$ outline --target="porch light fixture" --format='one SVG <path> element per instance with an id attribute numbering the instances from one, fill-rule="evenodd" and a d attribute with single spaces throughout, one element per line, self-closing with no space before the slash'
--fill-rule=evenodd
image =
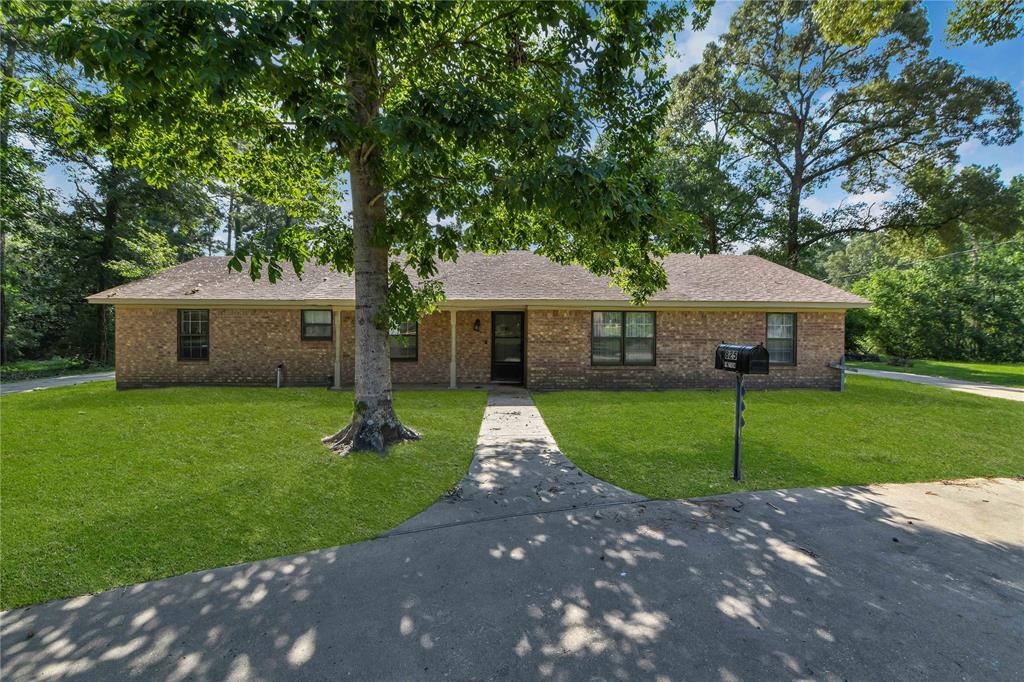
<path id="1" fill-rule="evenodd" d="M 473 328 L 475 332 L 480 332 L 481 328 L 481 322 L 479 318 L 478 318 L 474 321 Z"/>

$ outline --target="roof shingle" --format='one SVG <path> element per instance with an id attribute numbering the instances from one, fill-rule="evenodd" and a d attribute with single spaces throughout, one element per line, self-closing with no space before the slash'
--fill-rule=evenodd
<path id="1" fill-rule="evenodd" d="M 350 304 L 354 301 L 353 277 L 316 264 L 307 264 L 301 279 L 286 265 L 283 276 L 273 285 L 264 277 L 253 282 L 246 272 L 238 273 L 228 269 L 229 256 L 199 258 L 138 281 L 129 283 L 89 296 L 91 303 L 200 302 L 296 302 Z M 650 299 L 657 304 L 769 303 L 827 305 L 843 308 L 866 306 L 868 302 L 855 295 L 756 256 L 671 254 L 662 261 L 668 275 L 668 286 Z M 630 299 L 604 277 L 599 277 L 578 266 L 562 266 L 530 251 L 515 251 L 491 255 L 475 252 L 461 253 L 457 262 L 439 262 L 438 280 L 442 281 L 448 302 L 518 301 L 538 304 L 569 301 L 623 303 Z"/>

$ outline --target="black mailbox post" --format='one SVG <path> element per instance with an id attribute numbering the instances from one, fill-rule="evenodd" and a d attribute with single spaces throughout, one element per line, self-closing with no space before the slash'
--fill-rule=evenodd
<path id="1" fill-rule="evenodd" d="M 715 369 L 736 372 L 736 420 L 735 427 L 733 480 L 742 480 L 741 461 L 742 433 L 745 389 L 743 383 L 744 374 L 769 374 L 769 355 L 767 349 L 762 345 L 729 344 L 723 343 L 716 348 L 715 357 Z"/>

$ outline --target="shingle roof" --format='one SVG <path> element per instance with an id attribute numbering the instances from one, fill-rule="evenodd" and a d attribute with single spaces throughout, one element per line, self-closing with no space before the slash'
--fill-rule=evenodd
<path id="1" fill-rule="evenodd" d="M 301 279 L 286 265 L 281 279 L 273 285 L 264 277 L 253 282 L 246 272 L 238 273 L 228 269 L 226 257 L 202 257 L 146 278 L 94 294 L 87 299 L 92 303 L 199 302 L 315 302 L 343 304 L 354 302 L 354 284 L 351 275 L 335 272 L 324 266 L 308 264 Z M 662 261 L 668 275 L 668 286 L 651 298 L 654 304 L 809 304 L 813 306 L 866 307 L 865 299 L 756 256 L 671 254 Z M 525 303 L 564 302 L 625 302 L 629 299 L 605 277 L 598 277 L 578 266 L 562 266 L 530 251 L 516 251 L 491 255 L 474 252 L 461 253 L 457 262 L 439 263 L 438 279 L 442 281 L 448 302 L 520 301 Z"/>

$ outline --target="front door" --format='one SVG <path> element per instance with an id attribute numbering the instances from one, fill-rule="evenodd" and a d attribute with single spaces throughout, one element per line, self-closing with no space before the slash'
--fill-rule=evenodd
<path id="1" fill-rule="evenodd" d="M 497 381 L 523 384 L 524 372 L 524 312 L 492 312 L 492 370 L 491 375 L 492 381 Z"/>

